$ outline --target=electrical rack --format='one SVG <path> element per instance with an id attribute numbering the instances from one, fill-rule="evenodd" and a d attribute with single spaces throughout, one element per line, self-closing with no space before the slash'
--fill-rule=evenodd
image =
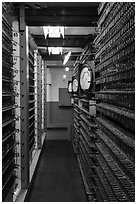
<path id="1" fill-rule="evenodd" d="M 29 41 L 29 151 L 30 153 L 33 149 L 35 144 L 35 88 L 34 84 L 35 82 L 34 65 L 34 50 Z"/>
<path id="2" fill-rule="evenodd" d="M 74 116 L 73 127 L 73 134 L 72 141 L 75 152 L 77 156 L 86 191 L 88 199 L 88 201 L 107 202 L 133 202 L 135 199 L 135 131 L 135 81 L 135 21 L 135 4 L 132 2 L 102 2 L 98 9 L 98 13 L 100 16 L 98 23 L 98 34 L 94 40 L 93 44 L 95 45 L 95 79 L 93 79 L 94 86 L 90 93 L 82 95 L 80 91 L 74 94 L 72 91 Z M 78 61 L 74 70 L 74 75 L 79 79 Z"/>
<path id="3" fill-rule="evenodd" d="M 73 132 L 72 141 L 75 153 L 76 153 L 78 161 L 86 192 L 88 200 L 89 201 L 98 201 L 103 200 L 102 198 L 103 194 L 100 182 L 97 177 L 97 170 L 96 170 L 98 165 L 97 156 L 98 154 L 96 145 L 97 139 L 96 135 L 94 131 L 95 129 L 96 131 L 97 126 L 95 122 L 96 110 L 95 106 L 96 102 L 93 95 L 89 93 L 91 89 L 90 85 L 89 87 L 89 91 L 88 89 L 84 95 L 80 87 L 80 83 L 79 83 L 78 91 L 76 93 L 72 91 L 73 99 L 73 111 L 74 115 L 73 126 Z M 77 79 L 80 82 L 80 76 L 79 65 L 76 66 L 74 75 Z M 85 59 L 83 63 L 83 67 L 85 62 L 89 64 L 89 66 L 93 67 L 93 61 L 86 59 Z M 94 76 L 90 79 L 92 80 L 91 85 L 94 81 Z M 94 89 L 94 86 L 91 88 Z"/>
<path id="4" fill-rule="evenodd" d="M 44 140 L 46 127 L 46 65 L 39 53 L 36 45 L 32 37 L 29 29 L 25 24 L 22 30 L 22 28 L 18 17 L 14 12 L 14 7 L 12 3 L 7 2 L 2 4 L 2 200 L 6 202 L 13 202 L 17 201 L 22 190 L 27 189 L 32 177 L 35 167 L 36 159 L 37 161 Z"/>
<path id="5" fill-rule="evenodd" d="M 13 12 L 13 7 L 12 3 L 8 3 L 4 2 L 6 3 L 2 3 L 2 179 L 2 199 L 3 201 L 7 201 L 11 199 L 14 186 L 15 178 L 15 160 L 14 162 L 15 149 L 15 98 L 14 86 L 13 77 L 13 67 L 12 69 L 13 63 L 12 41 L 12 23 L 11 16 Z"/>
<path id="6" fill-rule="evenodd" d="M 74 99 L 74 112 L 73 133 L 73 139 L 72 139 L 75 152 L 77 155 L 78 160 L 81 172 L 85 186 L 86 193 L 87 195 L 88 201 L 101 201 L 105 200 L 104 198 L 104 194 L 101 181 L 98 178 L 98 171 L 102 171 L 99 169 L 98 160 L 98 154 L 97 145 L 96 145 L 99 141 L 97 136 L 96 133 L 97 125 L 95 121 L 96 111 L 96 106 L 95 108 L 96 103 L 92 98 L 92 100 L 80 98 L 75 96 Z"/>
<path id="7" fill-rule="evenodd" d="M 95 133 L 99 141 L 96 145 L 99 154 L 98 158 L 98 162 L 103 174 L 98 175 L 102 181 L 104 176 L 109 183 L 102 182 L 102 183 L 107 194 L 106 201 L 117 201 L 121 202 L 134 201 L 135 197 L 135 165 L 134 161 L 135 157 L 135 135 L 134 137 L 135 126 L 134 122 L 135 118 L 134 110 L 135 110 L 135 61 L 135 29 L 134 25 L 135 7 L 134 2 L 115 2 L 113 3 L 108 3 L 100 5 L 100 18 L 98 25 L 100 33 L 99 34 L 94 41 L 96 49 L 95 62 L 96 62 L 95 71 L 95 97 L 97 101 L 96 108 L 97 112 L 96 123 L 98 128 Z M 103 10 L 103 5 L 106 8 Z M 108 185 L 110 189 L 107 189 Z M 112 194 L 112 197 L 108 196 Z"/>

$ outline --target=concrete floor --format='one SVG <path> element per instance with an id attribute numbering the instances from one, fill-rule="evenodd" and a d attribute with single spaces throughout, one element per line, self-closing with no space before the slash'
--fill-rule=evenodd
<path id="1" fill-rule="evenodd" d="M 25 201 L 30 202 L 85 202 L 87 201 L 82 180 L 80 173 L 78 164 L 70 141 L 54 140 L 50 140 L 52 141 L 45 141 L 38 166 L 34 177 L 32 185 L 31 185 L 27 196 Z"/>

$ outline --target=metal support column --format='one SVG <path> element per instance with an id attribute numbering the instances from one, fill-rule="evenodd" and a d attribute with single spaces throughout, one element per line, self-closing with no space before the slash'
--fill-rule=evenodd
<path id="1" fill-rule="evenodd" d="M 42 140 L 41 141 L 42 131 L 41 127 L 42 119 L 42 92 L 41 88 L 42 90 L 41 77 L 41 68 L 42 60 L 40 55 L 36 56 L 38 57 L 37 62 L 38 62 L 37 67 L 38 76 L 36 77 L 38 77 L 37 80 L 37 84 L 38 92 L 37 90 L 38 94 L 37 103 L 38 110 L 37 123 L 38 132 L 37 141 L 37 148 L 39 149 L 41 148 Z"/>
<path id="2" fill-rule="evenodd" d="M 15 84 L 14 87 L 16 93 L 15 100 L 15 108 L 16 106 L 15 113 L 17 119 L 15 122 L 15 126 L 16 130 L 21 130 L 21 117 L 20 113 L 21 109 L 20 100 L 21 97 L 19 93 L 20 93 L 20 73 L 21 73 L 20 70 L 20 39 L 19 26 L 18 17 L 16 16 L 14 16 L 14 20 L 12 24 L 13 30 L 13 34 L 12 32 L 13 38 L 13 68 L 15 72 L 14 79 Z M 15 136 L 15 140 L 18 145 L 15 146 L 15 151 L 18 156 L 16 157 L 15 158 L 15 164 L 19 167 L 15 169 L 16 176 L 16 187 L 14 190 L 13 202 L 14 201 L 15 201 L 18 194 L 21 188 L 21 133 L 20 131 L 16 131 Z"/>
<path id="3" fill-rule="evenodd" d="M 38 72 L 38 68 L 37 63 L 38 65 L 38 58 L 37 60 L 38 52 L 36 48 L 34 51 L 34 66 L 35 80 L 35 138 L 36 150 L 38 147 L 38 127 L 39 129 L 38 124 L 38 105 L 37 107 L 38 103 L 38 84 L 37 86 L 38 82 L 38 77 L 39 73 Z"/>
<path id="4" fill-rule="evenodd" d="M 42 134 L 44 131 L 44 68 L 43 59 L 42 61 L 41 72 L 42 76 L 41 74 L 41 79 L 42 93 L 42 122 L 41 126 L 42 130 Z"/>
<path id="5" fill-rule="evenodd" d="M 46 87 L 46 74 L 45 63 L 43 59 L 42 62 L 42 129 L 44 133 L 46 131 L 45 126 L 46 120 L 45 115 L 45 111 L 46 109 L 45 110 L 46 106 L 46 91 L 45 93 L 46 89 L 45 91 Z"/>
<path id="6" fill-rule="evenodd" d="M 28 42 L 27 44 L 28 37 L 28 33 L 27 28 L 25 22 L 25 11 L 23 3 L 20 7 L 20 46 L 21 44 L 20 50 L 20 54 L 21 58 L 20 63 L 20 82 L 21 80 L 20 87 L 20 104 L 22 108 L 21 109 L 21 133 L 21 188 L 24 189 L 28 188 L 29 180 L 29 142 L 28 138 L 29 132 L 29 116 L 28 111 L 29 113 L 28 92 L 29 92 L 28 87 L 29 89 L 28 82 L 28 63 L 27 56 Z"/>
<path id="7" fill-rule="evenodd" d="M 47 79 L 46 72 L 46 63 L 47 62 L 43 61 L 44 65 L 44 129 L 46 133 L 47 122 L 46 124 L 47 120 L 47 103 L 46 105 L 47 101 L 47 87 L 46 83 Z"/>

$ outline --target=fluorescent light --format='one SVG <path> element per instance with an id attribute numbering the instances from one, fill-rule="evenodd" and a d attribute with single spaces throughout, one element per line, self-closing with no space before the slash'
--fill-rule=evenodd
<path id="1" fill-rule="evenodd" d="M 63 61 L 63 65 L 65 65 L 68 61 L 71 55 L 71 51 L 67 52 L 69 53 L 64 53 L 63 59 L 64 57 Z"/>
<path id="2" fill-rule="evenodd" d="M 62 54 L 62 47 L 48 47 L 49 56 L 51 54 Z"/>
<path id="3" fill-rule="evenodd" d="M 43 28 L 44 34 L 46 39 L 48 35 L 49 38 L 60 38 L 62 36 L 64 39 L 65 30 L 64 26 L 43 26 Z"/>

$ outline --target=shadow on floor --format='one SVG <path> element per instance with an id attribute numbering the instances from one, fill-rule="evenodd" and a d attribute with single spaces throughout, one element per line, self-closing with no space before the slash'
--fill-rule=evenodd
<path id="1" fill-rule="evenodd" d="M 25 201 L 28 202 L 85 202 L 87 201 L 82 180 L 80 173 L 79 168 L 72 146 L 71 141 L 59 140 L 57 141 L 53 140 L 45 141 L 38 166 L 36 172 L 34 176 L 33 182 L 30 188 L 27 196 Z"/>

